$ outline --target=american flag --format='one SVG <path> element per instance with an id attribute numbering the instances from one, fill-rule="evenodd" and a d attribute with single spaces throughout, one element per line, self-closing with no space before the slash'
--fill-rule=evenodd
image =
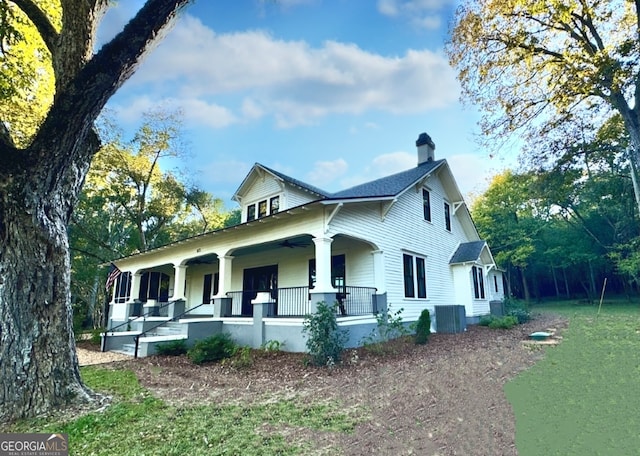
<path id="1" fill-rule="evenodd" d="M 105 286 L 105 290 L 108 292 L 111 287 L 116 281 L 122 272 L 112 263 L 111 263 Z"/>

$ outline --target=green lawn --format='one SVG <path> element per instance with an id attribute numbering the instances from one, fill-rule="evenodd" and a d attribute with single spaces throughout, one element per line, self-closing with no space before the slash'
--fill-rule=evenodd
<path id="1" fill-rule="evenodd" d="M 15 424 L 8 432 L 69 433 L 70 455 L 115 455 L 128 456 L 163 455 L 282 455 L 305 454 L 307 436 L 318 431 L 342 433 L 352 431 L 358 419 L 342 410 L 338 404 L 304 404 L 300 401 L 286 400 L 265 405 L 243 406 L 216 406 L 176 407 L 168 405 L 153 397 L 140 385 L 131 371 L 88 367 L 82 369 L 82 375 L 87 384 L 94 389 L 114 395 L 114 403 L 102 413 L 93 413 L 67 423 L 48 420 L 31 420 Z M 295 439 L 296 431 L 301 431 L 306 437 Z"/>
<path id="2" fill-rule="evenodd" d="M 560 313 L 570 318 L 570 327 L 563 333 L 564 339 L 559 346 L 548 349 L 544 359 L 505 386 L 506 395 L 513 407 L 516 418 L 516 443 L 520 456 L 557 455 L 565 456 L 612 455 L 640 455 L 640 305 L 621 305 L 604 302 L 599 316 L 597 306 L 555 306 L 535 307 L 534 311 L 542 310 Z"/>

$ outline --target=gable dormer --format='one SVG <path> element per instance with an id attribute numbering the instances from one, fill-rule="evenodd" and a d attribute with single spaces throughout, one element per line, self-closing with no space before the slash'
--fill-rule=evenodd
<path id="1" fill-rule="evenodd" d="M 284 210 L 311 202 L 326 198 L 328 194 L 321 190 L 257 163 L 256 163 L 249 172 L 232 198 L 240 204 L 242 213 L 242 223 L 272 215 Z"/>

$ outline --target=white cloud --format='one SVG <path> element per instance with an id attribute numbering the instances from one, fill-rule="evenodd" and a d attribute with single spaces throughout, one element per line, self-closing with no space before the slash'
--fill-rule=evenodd
<path id="1" fill-rule="evenodd" d="M 440 28 L 443 22 L 441 15 L 444 8 L 452 6 L 455 2 L 452 0 L 411 0 L 407 1 L 393 0 L 379 0 L 377 5 L 379 13 L 386 16 L 396 18 L 401 18 L 420 29 L 433 30 Z"/>
<path id="2" fill-rule="evenodd" d="M 306 179 L 309 183 L 317 186 L 321 188 L 328 188 L 332 186 L 330 184 L 338 178 L 346 173 L 348 169 L 348 164 L 344 159 L 340 158 L 332 161 L 318 161 L 314 163 L 314 169 L 307 174 Z"/>
<path id="3" fill-rule="evenodd" d="M 143 113 L 155 109 L 159 106 L 163 106 L 170 111 L 181 111 L 183 119 L 193 125 L 202 125 L 214 128 L 223 128 L 240 121 L 231 111 L 224 107 L 219 105 L 208 103 L 204 100 L 192 98 L 178 99 L 173 98 L 153 99 L 147 96 L 142 96 L 131 99 L 126 106 L 122 105 L 118 105 L 112 106 L 118 117 L 126 123 L 131 124 L 139 123 Z"/>
<path id="4" fill-rule="evenodd" d="M 415 167 L 417 163 L 417 157 L 415 153 L 409 153 L 404 150 L 385 154 L 374 157 L 372 161 L 364 167 L 361 173 L 349 176 L 341 181 L 342 188 L 347 188 L 369 181 L 373 180 Z"/>
<path id="5" fill-rule="evenodd" d="M 465 197 L 474 194 L 479 194 L 483 192 L 488 188 L 488 178 L 498 172 L 497 168 L 497 164 L 486 157 L 479 154 L 458 154 L 447 157 L 447 160 L 461 192 Z"/>
<path id="6" fill-rule="evenodd" d="M 396 0 L 378 0 L 377 7 L 379 12 L 383 15 L 393 17 L 399 15 L 399 9 Z"/>
<path id="7" fill-rule="evenodd" d="M 454 72 L 443 55 L 427 50 L 410 50 L 401 56 L 384 56 L 366 51 L 353 44 L 328 41 L 320 47 L 312 47 L 301 41 L 285 41 L 277 39 L 263 31 L 248 31 L 239 33 L 217 34 L 193 17 L 186 14 L 175 29 L 151 55 L 126 85 L 132 92 L 142 85 L 159 93 L 181 99 L 216 97 L 241 97 L 245 99 L 244 106 L 238 106 L 236 115 L 255 118 L 269 112 L 281 127 L 313 123 L 319 118 L 333 113 L 358 114 L 371 109 L 395 114 L 418 113 L 455 104 L 459 95 L 459 87 Z"/>

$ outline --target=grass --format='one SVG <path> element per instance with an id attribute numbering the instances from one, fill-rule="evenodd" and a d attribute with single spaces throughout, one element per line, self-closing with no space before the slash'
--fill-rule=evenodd
<path id="1" fill-rule="evenodd" d="M 339 404 L 306 404 L 293 400 L 284 400 L 264 405 L 227 405 L 223 406 L 211 405 L 188 407 L 177 407 L 165 404 L 139 385 L 132 371 L 87 367 L 82 369 L 83 378 L 91 388 L 114 396 L 114 403 L 103 412 L 91 413 L 66 423 L 60 421 L 37 419 L 16 423 L 8 432 L 20 432 L 69 433 L 70 455 L 177 455 L 286 455 L 303 454 L 311 447 L 301 438 L 296 440 L 291 433 L 297 430 L 301 431 L 347 433 L 352 432 L 358 421 L 356 417 L 341 410 Z"/>
<path id="2" fill-rule="evenodd" d="M 605 302 L 598 317 L 598 306 L 547 305 L 535 307 L 534 311 L 550 311 L 566 315 L 570 320 L 569 328 L 563 332 L 564 340 L 559 346 L 548 349 L 544 359 L 506 385 L 505 392 L 513 407 L 516 420 L 516 443 L 520 456 L 553 455 L 571 456 L 636 454 L 640 445 L 640 413 L 640 311 L 640 306 Z"/>

